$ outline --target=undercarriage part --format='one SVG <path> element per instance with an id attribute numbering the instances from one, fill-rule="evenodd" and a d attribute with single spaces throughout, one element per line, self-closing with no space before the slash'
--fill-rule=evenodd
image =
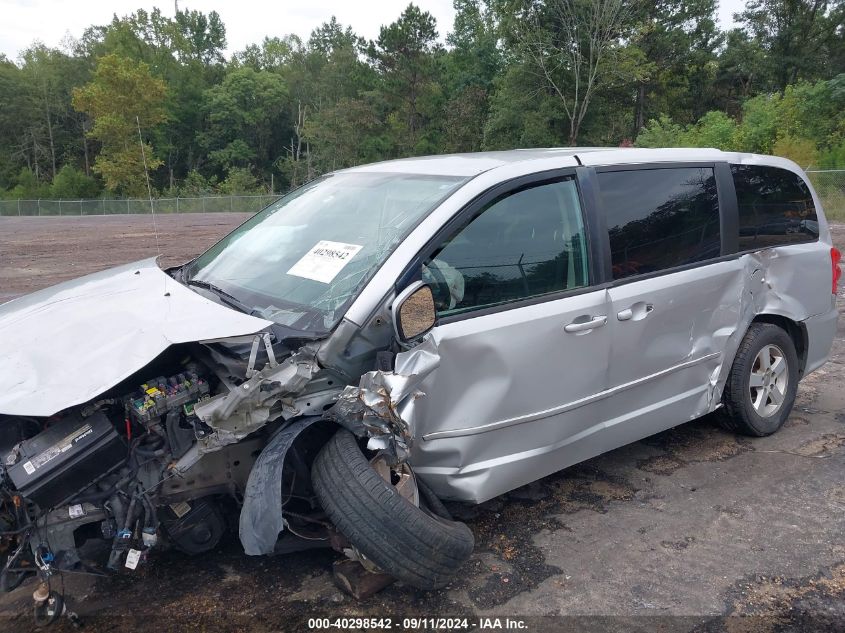
<path id="1" fill-rule="evenodd" d="M 217 503 L 211 499 L 206 498 L 174 504 L 160 510 L 161 523 L 167 534 L 177 549 L 191 555 L 199 554 L 210 550 L 218 545 L 226 530 L 225 521 Z"/>
<path id="2" fill-rule="evenodd" d="M 7 593 L 12 591 L 22 584 L 25 579 L 36 571 L 35 566 L 30 564 L 28 549 L 24 549 L 25 541 L 21 545 L 4 560 L 2 570 L 0 570 L 0 591 Z"/>
<path id="3" fill-rule="evenodd" d="M 339 530 L 357 550 L 383 571 L 413 586 L 423 589 L 434 589 L 446 585 L 472 553 L 474 541 L 471 531 L 465 524 L 437 517 L 414 505 L 372 468 L 351 432 L 340 429 L 320 451 L 312 469 L 312 480 L 316 494 L 325 511 Z"/>
<path id="4" fill-rule="evenodd" d="M 55 509 L 36 521 L 36 535 L 40 533 L 49 535 L 49 544 L 53 557 L 53 566 L 59 569 L 69 569 L 79 562 L 74 533 L 79 527 L 92 523 L 102 523 L 107 517 L 105 511 L 100 507 L 88 502 L 80 504 L 76 504 Z"/>
<path id="5" fill-rule="evenodd" d="M 53 623 L 61 616 L 64 611 L 65 607 L 63 599 L 61 595 L 55 591 L 51 591 L 47 583 L 41 583 L 33 594 L 34 606 L 34 619 L 36 627 L 43 627 Z"/>
<path id="6" fill-rule="evenodd" d="M 184 455 L 190 448 L 196 440 L 196 432 L 193 424 L 177 410 L 172 410 L 167 413 L 165 422 L 166 432 L 171 454 L 174 458 L 178 458 Z"/>
<path id="7" fill-rule="evenodd" d="M 121 463 L 125 456 L 125 450 L 111 422 L 102 412 L 97 412 L 84 419 L 79 414 L 73 414 L 53 423 L 35 437 L 25 440 L 4 458 L 8 476 L 21 495 L 35 502 L 43 509 L 51 508 Z"/>
<path id="8" fill-rule="evenodd" d="M 48 583 L 42 582 L 38 587 L 33 594 L 34 608 L 34 623 L 37 628 L 42 628 L 55 622 L 61 617 L 65 615 L 77 629 L 81 625 L 77 614 L 69 610 L 62 594 L 54 590 L 51 590 Z"/>
<path id="9" fill-rule="evenodd" d="M 306 538 L 299 536 L 289 530 L 282 533 L 276 543 L 272 552 L 273 555 L 280 555 L 288 553 L 305 551 L 313 549 L 332 548 L 331 541 L 327 538 Z"/>
<path id="10" fill-rule="evenodd" d="M 168 504 L 218 494 L 231 494 L 244 490 L 256 456 L 260 453 L 266 441 L 264 437 L 258 436 L 248 438 L 237 443 L 223 447 L 222 450 L 206 454 L 180 477 L 171 477 L 164 479 L 158 487 L 159 499 Z"/>

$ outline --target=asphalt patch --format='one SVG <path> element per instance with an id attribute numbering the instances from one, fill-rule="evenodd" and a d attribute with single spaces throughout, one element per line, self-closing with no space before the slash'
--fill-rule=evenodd
<path id="1" fill-rule="evenodd" d="M 711 417 L 680 426 L 643 440 L 642 444 L 663 450 L 662 454 L 637 461 L 637 468 L 646 472 L 662 475 L 670 475 L 679 469 L 691 463 L 724 461 L 743 453 L 754 450 L 746 439 L 724 430 L 715 424 Z"/>
<path id="2" fill-rule="evenodd" d="M 746 577 L 727 592 L 725 599 L 726 615 L 712 620 L 694 630 L 709 633 L 721 632 L 734 633 L 794 633 L 810 631 L 826 631 L 833 632 L 845 630 L 845 560 L 824 569 L 813 575 L 794 578 L 776 575 L 772 576 L 760 575 Z"/>
<path id="3" fill-rule="evenodd" d="M 606 513 L 611 503 L 633 499 L 637 491 L 625 478 L 605 473 L 590 462 L 586 462 L 547 477 L 478 506 L 450 505 L 450 510 L 456 518 L 467 522 L 476 537 L 476 554 L 468 570 L 453 585 L 453 590 L 464 592 L 477 608 L 487 609 L 500 605 L 521 593 L 532 590 L 548 578 L 563 574 L 559 567 L 547 564 L 543 551 L 534 544 L 534 537 L 541 531 L 572 531 L 559 517 L 582 511 Z"/>

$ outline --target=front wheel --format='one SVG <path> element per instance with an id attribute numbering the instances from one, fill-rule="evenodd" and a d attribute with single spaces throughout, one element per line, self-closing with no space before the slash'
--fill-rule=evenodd
<path id="1" fill-rule="evenodd" d="M 722 425 L 730 430 L 747 435 L 760 437 L 770 435 L 780 429 L 790 414 L 796 396 L 799 372 L 797 355 L 794 344 L 787 332 L 775 325 L 767 323 L 752 323 L 739 348 L 724 389 L 723 398 L 724 407 L 721 416 Z"/>
<path id="2" fill-rule="evenodd" d="M 472 553 L 474 545 L 473 535 L 466 525 L 426 511 L 410 501 L 378 472 L 360 449 L 356 439 L 349 431 L 340 429 L 319 452 L 312 468 L 312 481 L 316 495 L 329 518 L 360 554 L 383 571 L 417 588 L 426 589 L 440 588 L 449 582 Z"/>

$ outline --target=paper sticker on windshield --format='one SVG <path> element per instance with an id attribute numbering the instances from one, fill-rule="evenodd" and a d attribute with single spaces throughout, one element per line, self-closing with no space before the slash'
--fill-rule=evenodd
<path id="1" fill-rule="evenodd" d="M 322 240 L 311 249 L 289 270 L 288 274 L 329 284 L 337 275 L 364 246 L 358 245 L 341 243 L 327 240 Z"/>

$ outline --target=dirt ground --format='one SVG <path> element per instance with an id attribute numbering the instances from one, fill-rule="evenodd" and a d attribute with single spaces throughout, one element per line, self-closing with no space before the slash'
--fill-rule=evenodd
<path id="1" fill-rule="evenodd" d="M 54 217 L 0 217 L 0 303 L 18 296 L 53 284 L 124 263 L 128 263 L 162 254 L 160 264 L 165 267 L 181 263 L 195 256 L 250 216 L 242 213 L 211 213 L 205 214 L 159 215 L 154 218 L 149 215 Z"/>
<path id="2" fill-rule="evenodd" d="M 406 622 L 402 618 L 465 617 L 474 630 L 510 629 L 530 631 L 671 631 L 720 632 L 845 631 L 845 389 L 845 324 L 842 320 L 829 364 L 802 381 L 795 409 L 782 431 L 772 437 L 752 440 L 723 432 L 709 418 L 690 423 L 599 457 L 478 506 L 449 506 L 473 531 L 477 540 L 473 557 L 453 583 L 441 591 L 423 592 L 396 584 L 362 603 L 345 596 L 332 583 L 331 564 L 338 556 L 324 549 L 264 559 L 244 555 L 233 535 L 214 553 L 194 559 L 172 552 L 156 553 L 149 565 L 106 579 L 67 575 L 64 581 L 73 606 L 93 631 L 302 631 L 344 625 L 341 629 L 382 630 L 333 618 L 391 618 L 392 630 L 466 630 L 443 622 Z M 92 218 L 0 218 L 0 297 L 9 298 L 70 277 L 156 253 L 149 216 Z M 169 263 L 192 256 L 245 217 L 237 215 L 159 217 L 160 245 Z M 23 632 L 31 628 L 31 582 L 0 599 L 0 629 Z M 845 226 L 834 226 L 836 243 L 845 249 Z M 331 617 L 329 623 L 309 622 L 311 617 Z M 55 629 L 72 630 L 65 622 Z M 845 304 L 840 291 L 840 313 Z"/>

